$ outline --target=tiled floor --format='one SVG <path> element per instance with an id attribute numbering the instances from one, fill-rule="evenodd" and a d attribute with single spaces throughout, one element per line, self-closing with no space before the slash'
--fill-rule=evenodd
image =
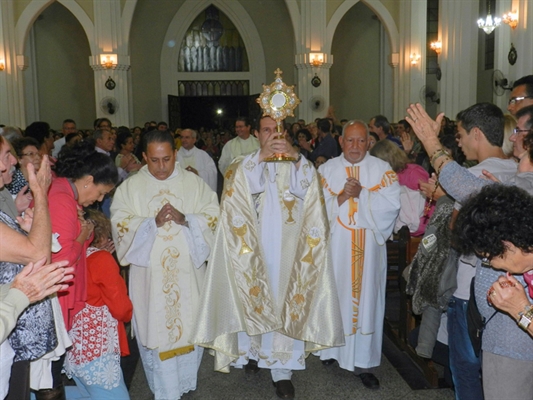
<path id="1" fill-rule="evenodd" d="M 327 367 L 323 366 L 318 358 L 312 355 L 307 358 L 307 369 L 303 371 L 296 371 L 293 375 L 293 382 L 296 387 L 296 399 L 359 399 L 363 400 L 384 399 L 431 400 L 435 399 L 450 400 L 454 398 L 452 389 L 442 389 L 412 390 L 384 355 L 382 359 L 382 364 L 377 371 L 376 376 L 380 379 L 381 389 L 374 391 L 364 388 L 360 380 L 351 373 L 339 368 L 337 364 Z M 181 399 L 218 399 L 222 400 L 239 399 L 277 399 L 274 388 L 271 382 L 269 371 L 263 370 L 255 376 L 245 376 L 243 370 L 233 369 L 229 375 L 213 371 L 213 359 L 206 351 L 198 375 L 198 387 L 196 391 L 185 394 Z M 130 390 L 131 400 L 152 400 L 153 396 L 148 387 L 140 360 Z"/>

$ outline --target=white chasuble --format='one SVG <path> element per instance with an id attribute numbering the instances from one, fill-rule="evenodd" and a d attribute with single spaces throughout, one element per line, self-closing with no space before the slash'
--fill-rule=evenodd
<path id="1" fill-rule="evenodd" d="M 392 232 L 400 207 L 400 187 L 395 174 L 388 163 L 367 154 L 363 160 L 356 164 L 351 164 L 342 155 L 329 161 L 319 168 L 328 216 L 331 226 L 331 251 L 346 343 L 345 348 L 331 349 L 320 352 L 322 359 L 337 359 L 342 368 L 353 370 L 354 366 L 365 368 L 379 365 L 381 357 L 381 348 L 385 301 L 387 256 L 385 243 Z M 338 195 L 342 192 L 348 176 L 359 180 L 363 188 L 358 198 L 351 198 L 338 206 Z"/>
<path id="2" fill-rule="evenodd" d="M 230 165 L 225 174 L 225 184 L 222 196 L 220 221 L 216 234 L 215 244 L 210 260 L 196 325 L 193 334 L 193 343 L 215 350 L 215 370 L 227 372 L 230 365 L 243 365 L 251 358 L 258 360 L 260 367 L 274 369 L 305 369 L 305 357 L 312 351 L 343 344 L 343 335 L 328 248 L 329 230 L 320 183 L 312 165 L 304 157 L 298 170 L 293 163 L 258 163 L 258 151 Z"/>
<path id="3" fill-rule="evenodd" d="M 218 164 L 220 170 L 223 175 L 225 175 L 227 169 L 230 164 L 235 161 L 236 157 L 244 156 L 248 155 L 260 148 L 260 145 L 258 140 L 255 136 L 251 135 L 247 139 L 243 139 L 237 136 L 233 139 L 229 141 L 223 146 L 220 158 Z"/>
<path id="4" fill-rule="evenodd" d="M 136 332 L 142 345 L 149 349 L 157 349 L 161 361 L 194 350 L 189 341 L 190 332 L 205 273 L 205 262 L 211 247 L 219 210 L 216 195 L 200 177 L 182 169 L 177 162 L 173 174 L 165 180 L 158 180 L 150 174 L 146 166 L 118 187 L 111 207 L 113 235 L 119 260 L 122 265 L 130 264 L 130 296 L 132 300 Z M 169 221 L 157 229 L 154 218 L 165 203 L 169 203 L 186 216 L 190 228 Z"/>
<path id="5" fill-rule="evenodd" d="M 181 146 L 177 153 L 177 158 L 182 168 L 192 167 L 198 171 L 198 175 L 204 180 L 213 191 L 217 192 L 217 174 L 218 174 L 216 166 L 212 158 L 204 151 L 194 146 L 190 151 Z"/>

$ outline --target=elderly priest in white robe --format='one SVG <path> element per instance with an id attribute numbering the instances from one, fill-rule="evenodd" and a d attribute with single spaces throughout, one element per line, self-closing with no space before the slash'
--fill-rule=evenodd
<path id="1" fill-rule="evenodd" d="M 268 117 L 263 117 L 256 133 L 261 144 L 261 149 L 230 165 L 226 172 L 221 204 L 221 217 L 207 275 L 192 342 L 215 350 L 215 370 L 229 372 L 229 366 L 245 366 L 246 373 L 256 373 L 262 368 L 270 369 L 278 398 L 294 398 L 295 391 L 291 381 L 292 370 L 305 370 L 305 358 L 312 351 L 344 344 L 338 301 L 336 297 L 328 249 L 329 229 L 319 180 L 311 163 L 297 153 L 287 140 L 278 138 L 275 121 Z M 270 163 L 263 160 L 274 153 L 287 153 L 295 158 L 295 162 Z"/>
<path id="2" fill-rule="evenodd" d="M 156 399 L 179 399 L 182 394 L 195 389 L 197 382 L 197 372 L 201 361 L 203 350 L 190 344 L 189 340 L 206 268 L 206 261 L 211 251 L 219 209 L 216 195 L 200 177 L 181 168 L 176 161 L 176 152 L 172 136 L 169 132 L 153 131 L 145 135 L 145 151 L 143 155 L 147 165 L 117 188 L 111 208 L 113 235 L 119 260 L 122 265 L 131 264 L 129 292 L 134 308 L 133 325 L 148 383 Z"/>
<path id="3" fill-rule="evenodd" d="M 344 153 L 320 166 L 319 173 L 322 179 L 326 207 L 331 226 L 331 251 L 346 343 L 344 347 L 328 349 L 320 352 L 320 357 L 327 366 L 337 360 L 341 368 L 355 372 L 360 378 L 365 387 L 373 389 L 379 388 L 379 381 L 373 373 L 373 367 L 380 366 L 384 320 L 387 258 L 385 242 L 391 234 L 400 208 L 400 187 L 396 176 L 389 164 L 368 154 L 368 127 L 364 122 L 355 120 L 345 124 L 340 142 Z"/>
<path id="4" fill-rule="evenodd" d="M 197 132 L 191 129 L 184 129 L 181 133 L 181 146 L 177 153 L 177 157 L 181 167 L 200 176 L 209 186 L 213 191 L 217 192 L 217 174 L 218 172 L 214 161 L 205 151 L 195 147 L 197 136 Z"/>

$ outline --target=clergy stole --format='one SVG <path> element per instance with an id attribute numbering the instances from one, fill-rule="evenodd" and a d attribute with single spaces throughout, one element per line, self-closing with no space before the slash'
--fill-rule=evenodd
<path id="1" fill-rule="evenodd" d="M 348 219 L 350 227 L 345 226 L 339 218 L 338 221 L 343 227 L 351 231 L 351 269 L 352 291 L 352 306 L 353 310 L 352 319 L 352 333 L 355 334 L 357 330 L 358 317 L 363 275 L 365 240 L 365 229 L 360 229 L 355 227 L 356 223 L 355 215 L 358 210 L 358 202 L 354 198 L 350 197 L 348 207 Z M 360 179 L 360 166 L 350 166 L 345 168 L 347 177 L 351 178 Z"/>

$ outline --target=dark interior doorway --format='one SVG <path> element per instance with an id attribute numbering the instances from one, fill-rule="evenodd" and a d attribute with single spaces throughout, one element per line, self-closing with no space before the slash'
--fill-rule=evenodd
<path id="1" fill-rule="evenodd" d="M 190 128 L 198 130 L 202 127 L 206 129 L 233 129 L 235 118 L 244 116 L 254 119 L 260 114 L 260 108 L 256 102 L 259 94 L 248 96 L 176 96 L 168 95 L 169 115 L 169 125 L 172 130 L 179 128 Z"/>

